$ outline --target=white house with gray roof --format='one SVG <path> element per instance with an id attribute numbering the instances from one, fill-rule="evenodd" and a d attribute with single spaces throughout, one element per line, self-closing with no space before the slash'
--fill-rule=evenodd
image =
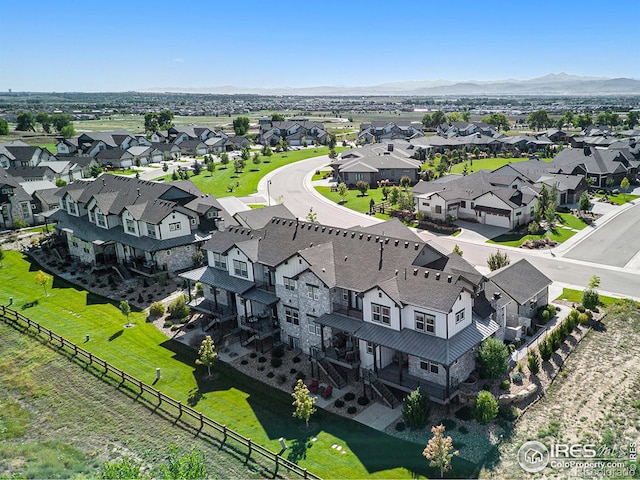
<path id="1" fill-rule="evenodd" d="M 484 287 L 484 277 L 459 255 L 443 251 L 411 234 L 395 236 L 365 229 L 345 229 L 291 219 L 274 217 L 258 229 L 235 227 L 215 232 L 202 248 L 207 252 L 208 266 L 180 274 L 190 282 L 201 282 L 206 286 L 204 298 L 191 299 L 190 306 L 212 316 L 212 322 L 237 322 L 245 343 L 278 337 L 291 348 L 308 353 L 327 380 L 341 387 L 346 381 L 364 377 L 392 405 L 389 387 L 407 393 L 418 386 L 435 401 L 446 403 L 457 394 L 459 382 L 464 381 L 474 369 L 478 345 L 486 338 L 499 331 L 499 325 L 490 317 L 495 311 L 485 303 L 482 309 L 476 309 L 476 300 Z M 398 226 L 394 223 L 388 230 L 398 234 Z"/>

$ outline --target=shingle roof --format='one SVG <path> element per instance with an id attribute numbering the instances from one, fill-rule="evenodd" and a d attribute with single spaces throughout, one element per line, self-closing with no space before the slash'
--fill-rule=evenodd
<path id="1" fill-rule="evenodd" d="M 201 267 L 201 268 L 189 271 L 179 274 L 180 278 L 185 278 L 194 281 L 198 281 L 208 285 L 227 290 L 235 293 L 242 294 L 255 287 L 254 286 L 253 282 L 232 276 L 223 270 L 210 267 Z"/>
<path id="2" fill-rule="evenodd" d="M 490 273 L 487 278 L 518 303 L 522 305 L 539 292 L 550 285 L 553 282 L 525 259 L 521 259 L 516 262 L 507 266 Z"/>

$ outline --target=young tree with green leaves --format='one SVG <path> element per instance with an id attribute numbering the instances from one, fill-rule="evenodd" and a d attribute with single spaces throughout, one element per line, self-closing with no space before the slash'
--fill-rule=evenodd
<path id="1" fill-rule="evenodd" d="M 291 395 L 294 400 L 292 404 L 295 408 L 295 410 L 292 415 L 293 417 L 305 420 L 306 427 L 309 428 L 309 420 L 312 414 L 313 414 L 318 410 L 315 406 L 317 398 L 311 396 L 308 388 L 304 383 L 302 379 L 298 379 L 293 392 Z"/>
<path id="2" fill-rule="evenodd" d="M 444 474 L 452 468 L 452 458 L 460 453 L 454 449 L 451 436 L 444 436 L 445 428 L 442 424 L 430 428 L 433 435 L 428 442 L 422 454 L 428 460 L 430 460 L 429 466 L 436 467 L 440 470 L 440 477 L 443 478 Z"/>
<path id="3" fill-rule="evenodd" d="M 211 367 L 215 365 L 218 355 L 216 351 L 214 343 L 211 337 L 208 334 L 202 342 L 198 352 L 198 359 L 196 359 L 196 364 L 206 366 L 208 370 L 208 377 L 211 378 Z"/>
<path id="4" fill-rule="evenodd" d="M 220 154 L 220 163 L 224 166 L 222 167 L 226 169 L 229 162 L 230 161 L 229 156 L 227 152 L 224 152 Z"/>
<path id="5" fill-rule="evenodd" d="M 59 133 L 62 133 L 63 128 L 67 126 L 72 124 L 73 118 L 70 114 L 54 114 L 51 118 L 51 122 L 55 128 Z"/>
<path id="6" fill-rule="evenodd" d="M 208 171 L 210 175 L 208 176 L 210 177 L 212 176 L 214 171 L 215 171 L 215 162 L 212 160 L 210 160 L 206 165 L 207 171 Z"/>
<path id="7" fill-rule="evenodd" d="M 249 130 L 250 122 L 249 118 L 245 116 L 241 116 L 233 120 L 233 127 L 234 131 L 237 136 L 242 136 L 246 134 Z"/>
<path id="8" fill-rule="evenodd" d="M 409 428 L 414 429 L 420 429 L 427 425 L 431 405 L 428 397 L 421 392 L 419 386 L 408 395 L 404 398 L 403 419 Z"/>
<path id="9" fill-rule="evenodd" d="M 261 162 L 260 155 L 258 152 L 254 152 L 253 156 L 252 157 L 252 163 L 257 167 Z"/>
<path id="10" fill-rule="evenodd" d="M 271 120 L 272 122 L 281 121 L 285 121 L 285 117 L 283 114 L 279 113 L 272 113 Z"/>
<path id="11" fill-rule="evenodd" d="M 494 337 L 489 337 L 481 343 L 479 354 L 479 369 L 483 378 L 492 379 L 496 379 L 505 374 L 508 370 L 509 362 L 508 363 L 509 352 L 505 344 Z"/>
<path id="12" fill-rule="evenodd" d="M 132 480 L 140 480 L 145 478 L 142 471 L 142 464 L 130 457 L 126 456 L 124 458 L 118 461 L 110 462 L 105 462 L 102 466 L 100 473 L 100 478 L 104 480 L 121 480 L 125 479 Z"/>
<path id="13" fill-rule="evenodd" d="M 124 300 L 119 303 L 119 308 L 122 314 L 126 317 L 127 322 L 127 324 L 129 320 L 129 316 L 131 312 L 131 308 L 127 300 Z"/>
<path id="14" fill-rule="evenodd" d="M 308 214 L 307 212 L 306 220 L 311 223 L 316 223 L 317 219 L 317 214 L 313 209 L 313 207 L 310 207 Z"/>
<path id="15" fill-rule="evenodd" d="M 21 112 L 17 117 L 16 131 L 35 131 L 35 120 L 31 112 Z"/>
<path id="16" fill-rule="evenodd" d="M 51 129 L 52 123 L 51 117 L 48 113 L 44 112 L 41 112 L 36 115 L 35 121 L 40 124 L 44 132 L 48 134 L 51 133 Z"/>
<path id="17" fill-rule="evenodd" d="M 410 177 L 405 175 L 406 176 L 402 176 L 400 180 L 400 185 L 406 192 L 411 183 L 411 179 Z"/>
<path id="18" fill-rule="evenodd" d="M 262 155 L 268 157 L 272 156 L 273 154 L 271 147 L 269 145 L 265 145 L 262 149 Z"/>
<path id="19" fill-rule="evenodd" d="M 47 295 L 47 290 L 46 288 L 48 283 L 51 281 L 52 277 L 41 270 L 39 270 L 36 274 L 34 279 L 36 284 L 41 286 L 43 287 L 45 298 L 48 294 Z"/>
<path id="20" fill-rule="evenodd" d="M 68 124 L 61 128 L 60 133 L 65 139 L 69 138 L 74 137 L 76 133 L 75 128 L 72 124 Z"/>
<path id="21" fill-rule="evenodd" d="M 158 123 L 158 128 L 161 130 L 167 130 L 173 126 L 174 112 L 170 110 L 163 110 L 158 113 L 157 117 Z"/>
<path id="22" fill-rule="evenodd" d="M 591 202 L 587 193 L 583 192 L 579 199 L 578 206 L 580 211 L 586 212 L 587 211 L 591 208 Z"/>
<path id="23" fill-rule="evenodd" d="M 361 196 L 366 196 L 367 192 L 369 188 L 369 183 L 363 180 L 360 180 L 356 182 L 356 189 L 360 192 Z"/>
<path id="24" fill-rule="evenodd" d="M 493 271 L 506 266 L 510 264 L 510 259 L 506 253 L 502 253 L 498 250 L 497 252 L 490 255 L 487 260 L 487 265 L 491 271 Z"/>
<path id="25" fill-rule="evenodd" d="M 346 184 L 344 183 L 339 183 L 337 187 L 337 192 L 339 196 L 340 196 L 342 200 L 341 201 L 343 204 L 346 200 L 347 195 L 348 197 L 348 188 Z"/>
<path id="26" fill-rule="evenodd" d="M 620 184 L 620 188 L 625 196 L 625 201 L 626 199 L 626 194 L 630 188 L 630 183 L 627 177 L 624 177 L 621 182 Z"/>
<path id="27" fill-rule="evenodd" d="M 0 119 L 0 135 L 9 135 L 10 130 L 8 121 L 4 120 L 5 119 Z"/>

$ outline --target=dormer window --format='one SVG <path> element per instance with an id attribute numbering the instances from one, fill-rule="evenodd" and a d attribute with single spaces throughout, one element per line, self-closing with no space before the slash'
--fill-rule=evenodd
<path id="1" fill-rule="evenodd" d="M 77 216 L 78 214 L 78 210 L 77 205 L 72 199 L 68 199 L 67 202 L 67 212 L 70 214 Z"/>
<path id="2" fill-rule="evenodd" d="M 94 215 L 92 210 L 88 210 L 88 216 L 89 222 L 94 223 L 95 223 Z"/>
<path id="3" fill-rule="evenodd" d="M 217 210 L 211 210 L 209 211 L 208 211 L 206 216 L 207 216 L 208 219 L 213 219 L 218 217 L 218 214 Z"/>
<path id="4" fill-rule="evenodd" d="M 126 219 L 126 229 L 128 233 L 136 233 L 135 223 L 134 220 L 128 219 Z"/>
<path id="5" fill-rule="evenodd" d="M 106 228 L 107 226 L 105 217 L 100 211 L 96 210 L 95 215 L 95 220 L 97 225 L 103 228 Z"/>
<path id="6" fill-rule="evenodd" d="M 157 238 L 157 234 L 156 227 L 154 224 L 151 224 L 147 223 L 147 232 L 149 237 L 153 238 Z"/>

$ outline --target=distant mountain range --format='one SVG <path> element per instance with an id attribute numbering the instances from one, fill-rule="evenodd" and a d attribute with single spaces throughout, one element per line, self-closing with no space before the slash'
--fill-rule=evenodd
<path id="1" fill-rule="evenodd" d="M 226 94 L 289 95 L 324 96 L 385 95 L 396 96 L 431 96 L 454 95 L 464 96 L 529 95 L 600 95 L 623 94 L 640 94 L 640 80 L 629 78 L 612 78 L 577 76 L 564 73 L 557 73 L 526 80 L 511 79 L 492 81 L 469 81 L 459 82 L 443 80 L 409 81 L 393 82 L 370 86 L 349 87 L 337 86 L 295 87 L 272 88 L 238 87 L 229 85 L 214 87 L 154 87 L 141 90 L 148 92 L 172 92 Z"/>

